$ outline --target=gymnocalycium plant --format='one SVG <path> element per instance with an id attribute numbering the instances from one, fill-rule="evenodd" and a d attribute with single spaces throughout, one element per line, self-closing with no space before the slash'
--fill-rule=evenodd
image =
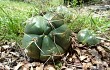
<path id="1" fill-rule="evenodd" d="M 32 18 L 31 18 L 30 22 L 28 22 L 25 28 L 25 29 L 24 33 L 25 32 L 22 42 L 22 47 L 26 49 L 26 52 L 28 56 L 32 58 L 41 60 L 42 61 L 46 61 L 50 56 L 54 56 L 54 60 L 55 59 L 59 58 L 59 56 L 62 56 L 69 47 L 70 45 L 70 40 L 71 30 L 67 27 L 69 26 L 65 23 L 65 19 L 63 19 L 69 15 L 67 8 L 63 6 L 60 6 L 56 8 L 55 12 L 47 12 L 45 15 L 41 16 L 36 16 Z M 67 19 L 66 21 L 68 21 Z"/>
<path id="2" fill-rule="evenodd" d="M 100 41 L 91 30 L 85 29 L 83 29 L 79 31 L 77 37 L 79 42 L 83 43 L 81 44 L 86 44 L 90 46 L 94 46 L 98 44 Z"/>

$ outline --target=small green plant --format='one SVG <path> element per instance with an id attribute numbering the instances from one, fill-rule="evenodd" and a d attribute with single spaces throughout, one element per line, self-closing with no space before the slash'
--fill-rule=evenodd
<path id="1" fill-rule="evenodd" d="M 81 44 L 86 44 L 90 46 L 94 46 L 98 44 L 99 43 L 99 39 L 97 39 L 93 32 L 87 29 L 82 29 L 84 30 L 80 30 L 78 33 L 78 36 L 77 37 L 79 42 L 83 43 Z"/>

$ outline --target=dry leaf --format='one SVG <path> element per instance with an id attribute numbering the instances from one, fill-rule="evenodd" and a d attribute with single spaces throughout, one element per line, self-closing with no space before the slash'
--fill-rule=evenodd
<path id="1" fill-rule="evenodd" d="M 22 70 L 29 70 L 29 68 L 33 65 L 30 63 L 26 63 L 28 64 L 24 64 L 22 67 Z"/>
<path id="2" fill-rule="evenodd" d="M 66 66 L 62 66 L 61 70 L 65 70 L 67 67 Z"/>
<path id="3" fill-rule="evenodd" d="M 98 51 L 95 50 L 97 49 L 91 49 L 87 52 L 91 53 L 92 56 L 96 56 L 100 58 L 99 53 L 98 55 Z"/>
<path id="4" fill-rule="evenodd" d="M 88 57 L 84 55 L 82 56 L 81 56 L 78 58 L 82 61 L 86 59 Z"/>
<path id="5" fill-rule="evenodd" d="M 92 66 L 92 64 L 90 63 L 83 63 L 83 70 L 87 70 L 91 68 Z"/>
<path id="6" fill-rule="evenodd" d="M 79 48 L 75 48 L 75 50 L 80 57 L 81 53 L 81 52 Z"/>
<path id="7" fill-rule="evenodd" d="M 100 46 L 97 46 L 97 50 L 100 52 L 103 57 L 106 57 L 107 54 L 105 50 L 103 50 L 105 49 Z"/>
<path id="8" fill-rule="evenodd" d="M 4 66 L 1 62 L 0 65 L 0 70 L 4 70 Z"/>
<path id="9" fill-rule="evenodd" d="M 10 67 L 6 65 L 5 64 L 5 69 L 8 70 L 10 70 Z"/>
<path id="10" fill-rule="evenodd" d="M 92 58 L 91 61 L 93 65 L 100 64 L 101 62 L 102 64 L 101 59 L 97 59 L 97 60 L 94 58 Z"/>
<path id="11" fill-rule="evenodd" d="M 104 46 L 110 46 L 110 42 L 104 42 Z"/>
<path id="12" fill-rule="evenodd" d="M 12 42 L 11 45 L 12 47 L 16 46 L 16 42 Z"/>
<path id="13" fill-rule="evenodd" d="M 43 70 L 43 68 L 41 67 L 36 67 L 36 70 Z"/>
<path id="14" fill-rule="evenodd" d="M 16 65 L 18 66 L 15 66 L 14 70 L 20 70 L 18 69 L 24 65 L 24 63 L 22 62 L 20 62 Z"/>
<path id="15" fill-rule="evenodd" d="M 0 62 L 2 62 L 6 59 L 3 57 L 1 58 L 0 56 Z"/>
<path id="16" fill-rule="evenodd" d="M 31 66 L 30 70 L 34 70 L 35 69 Z"/>
<path id="17" fill-rule="evenodd" d="M 9 49 L 11 47 L 8 45 L 3 45 L 2 47 L 5 49 Z"/>
<path id="18" fill-rule="evenodd" d="M 109 68 L 106 69 L 109 70 L 110 70 L 110 66 Z"/>
<path id="19" fill-rule="evenodd" d="M 110 53 L 110 46 L 103 46 L 103 47 L 106 51 Z"/>
<path id="20" fill-rule="evenodd" d="M 64 70 L 75 70 L 72 68 L 67 68 Z"/>
<path id="21" fill-rule="evenodd" d="M 44 70 L 57 70 L 53 67 L 55 66 L 49 65 L 48 65 L 44 67 Z"/>
<path id="22" fill-rule="evenodd" d="M 44 66 L 44 65 L 39 63 L 35 63 L 36 67 L 36 70 L 43 70 Z"/>
<path id="23" fill-rule="evenodd" d="M 9 53 L 16 57 L 19 57 L 20 56 L 18 52 L 11 52 Z"/>
<path id="24" fill-rule="evenodd" d="M 5 51 L 1 53 L 1 58 L 5 58 L 6 56 L 6 55 Z"/>

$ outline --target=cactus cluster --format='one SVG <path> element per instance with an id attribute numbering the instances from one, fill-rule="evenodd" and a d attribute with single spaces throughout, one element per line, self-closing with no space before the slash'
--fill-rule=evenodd
<path id="1" fill-rule="evenodd" d="M 28 23 L 27 24 L 24 31 L 24 36 L 22 42 L 22 47 L 26 49 L 26 54 L 30 57 L 36 59 L 38 59 L 42 61 L 46 61 L 50 56 L 54 56 L 54 59 L 60 58 L 58 57 L 65 53 L 70 45 L 70 37 L 71 33 L 70 29 L 69 29 L 67 24 L 65 24 L 64 18 L 65 14 L 64 16 L 65 12 L 64 11 L 60 11 L 61 8 L 62 10 L 62 7 L 58 7 L 56 11 L 54 12 L 49 12 L 42 16 L 37 16 L 32 18 L 30 22 Z"/>

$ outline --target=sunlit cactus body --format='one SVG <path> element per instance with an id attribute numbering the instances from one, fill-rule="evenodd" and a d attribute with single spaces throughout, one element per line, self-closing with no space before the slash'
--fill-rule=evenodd
<path id="1" fill-rule="evenodd" d="M 71 32 L 67 25 L 66 23 L 65 25 L 62 15 L 57 14 L 53 13 L 48 13 L 43 16 L 37 16 L 32 19 L 30 23 L 27 23 L 26 27 L 25 28 L 25 32 L 22 42 L 22 47 L 26 49 L 26 52 L 28 56 L 32 58 L 41 60 L 42 61 L 46 61 L 50 56 L 54 56 L 54 60 L 55 59 L 59 58 L 59 56 L 62 56 L 68 49 L 70 45 L 70 38 Z"/>

